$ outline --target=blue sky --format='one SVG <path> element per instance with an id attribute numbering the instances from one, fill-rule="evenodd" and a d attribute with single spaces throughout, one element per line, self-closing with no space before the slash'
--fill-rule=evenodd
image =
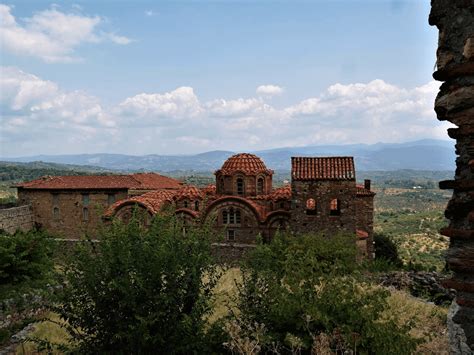
<path id="1" fill-rule="evenodd" d="M 352 143 L 399 142 L 424 138 L 445 138 L 446 124 L 438 123 L 432 110 L 433 101 L 439 86 L 431 77 L 435 60 L 437 30 L 428 26 L 429 1 L 223 1 L 205 2 L 113 1 L 58 2 L 30 1 L 4 2 L 0 9 L 2 117 L 1 154 L 5 156 L 100 152 L 142 154 L 192 153 L 216 149 L 243 151 L 288 146 Z"/>

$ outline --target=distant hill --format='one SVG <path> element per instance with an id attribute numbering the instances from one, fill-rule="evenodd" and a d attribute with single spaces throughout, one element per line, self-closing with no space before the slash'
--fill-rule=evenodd
<path id="1" fill-rule="evenodd" d="M 0 181 L 4 184 L 17 182 L 36 179 L 42 176 L 49 175 L 53 176 L 62 175 L 77 175 L 100 174 L 108 174 L 112 172 L 104 168 L 94 166 L 72 165 L 52 163 L 46 163 L 41 161 L 29 162 L 30 163 L 0 161 Z"/>
<path id="2" fill-rule="evenodd" d="M 356 161 L 356 167 L 358 171 L 413 169 L 418 170 L 454 170 L 455 164 L 454 142 L 450 141 L 430 139 L 398 144 L 386 143 L 342 145 L 326 145 L 299 147 L 287 147 L 251 152 L 261 157 L 269 168 L 276 170 L 290 170 L 291 156 L 354 156 Z M 27 162 L 40 161 L 61 164 L 73 164 L 77 166 L 99 167 L 112 170 L 175 172 L 180 171 L 210 171 L 218 169 L 226 159 L 234 153 L 230 151 L 212 151 L 194 155 L 153 155 L 136 156 L 117 154 L 46 155 L 2 159 L 7 161 Z"/>

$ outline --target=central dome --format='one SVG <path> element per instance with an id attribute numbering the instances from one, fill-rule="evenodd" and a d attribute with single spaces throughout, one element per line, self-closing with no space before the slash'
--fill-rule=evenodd
<path id="1" fill-rule="evenodd" d="M 232 156 L 225 161 L 220 171 L 223 174 L 230 175 L 236 172 L 241 172 L 245 174 L 252 174 L 250 175 L 261 173 L 271 173 L 271 171 L 267 168 L 262 160 L 257 156 L 253 154 L 245 153 L 241 153 Z"/>

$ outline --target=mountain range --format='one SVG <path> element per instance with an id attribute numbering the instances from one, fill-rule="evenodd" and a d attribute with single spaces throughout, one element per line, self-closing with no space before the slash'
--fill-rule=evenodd
<path id="1" fill-rule="evenodd" d="M 357 170 L 365 171 L 410 169 L 419 170 L 455 170 L 455 150 L 453 141 L 426 139 L 404 143 L 386 143 L 339 145 L 318 145 L 314 146 L 278 148 L 250 152 L 261 157 L 269 168 L 276 170 L 289 171 L 292 156 L 354 156 Z M 185 171 L 210 171 L 218 169 L 228 157 L 236 153 L 231 151 L 212 151 L 193 155 L 160 155 L 154 154 L 138 156 L 133 155 L 100 153 L 94 154 L 60 155 L 41 155 L 11 158 L 0 158 L 4 161 L 27 162 L 39 161 L 62 164 L 71 164 L 83 166 L 98 167 L 112 170 L 129 171 L 157 171 L 162 172 Z"/>

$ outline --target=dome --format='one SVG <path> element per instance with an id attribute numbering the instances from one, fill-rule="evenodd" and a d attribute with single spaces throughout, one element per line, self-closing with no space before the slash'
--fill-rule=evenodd
<path id="1" fill-rule="evenodd" d="M 262 160 L 257 156 L 252 154 L 246 153 L 241 153 L 232 156 L 225 161 L 222 167 L 218 172 L 223 173 L 221 174 L 231 175 L 236 172 L 241 172 L 248 175 L 254 175 L 260 173 L 267 173 L 271 174 L 273 172 L 267 168 Z"/>

